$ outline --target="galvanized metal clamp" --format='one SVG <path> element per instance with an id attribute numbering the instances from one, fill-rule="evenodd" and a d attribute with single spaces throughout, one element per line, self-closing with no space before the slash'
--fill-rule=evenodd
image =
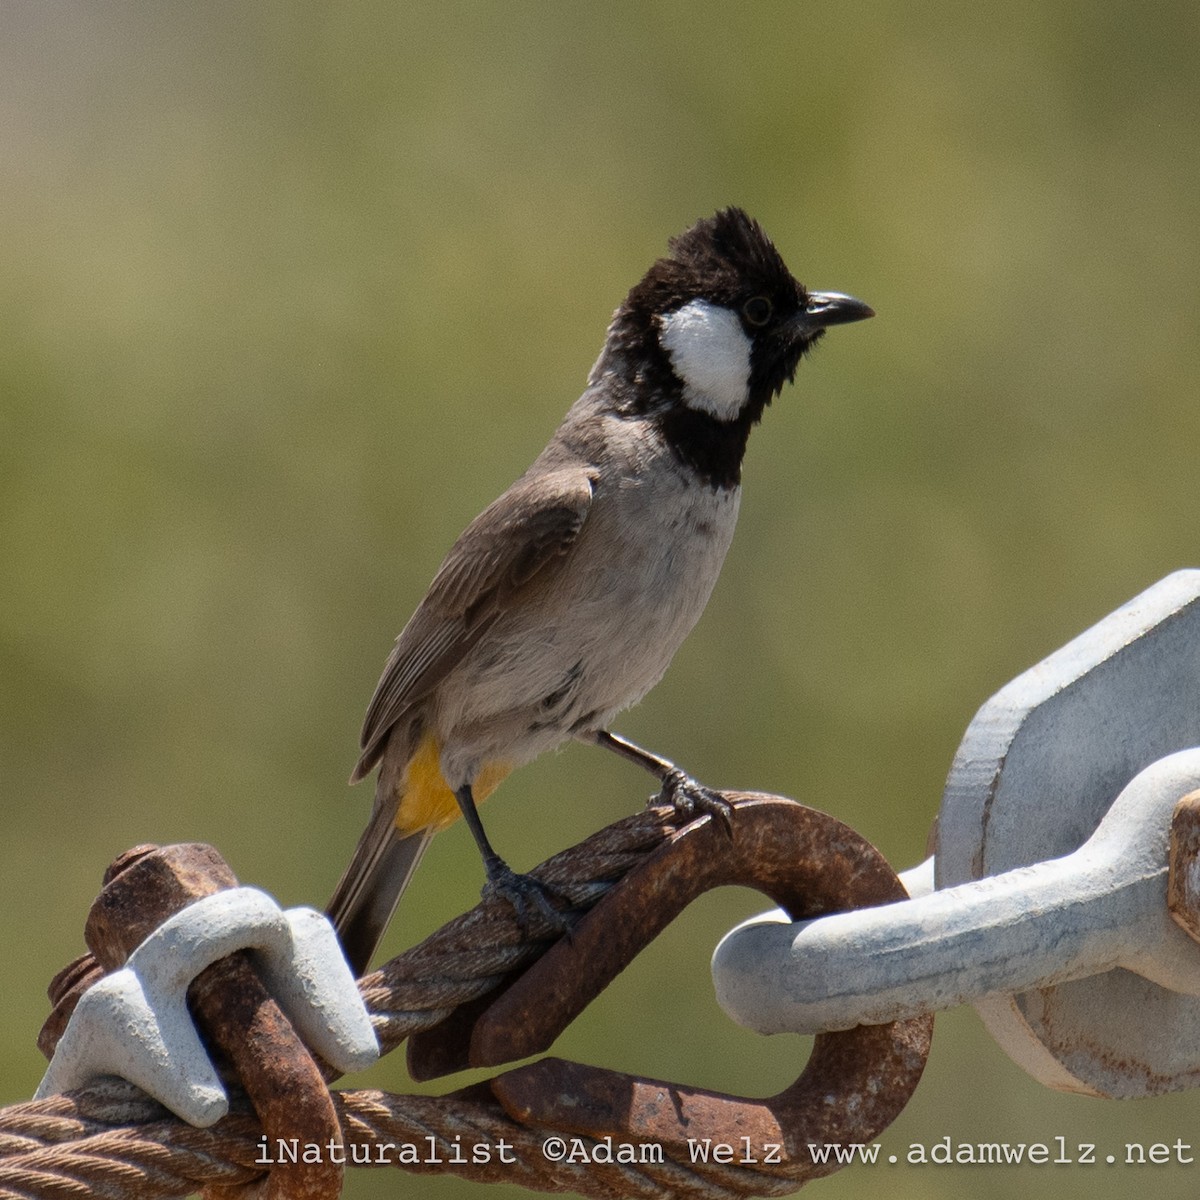
<path id="1" fill-rule="evenodd" d="M 968 729 L 952 767 L 938 819 L 935 855 L 905 879 L 916 898 L 887 908 L 846 913 L 797 924 L 775 914 L 745 923 L 726 936 L 714 954 L 713 973 L 720 1003 L 735 1020 L 760 1032 L 835 1030 L 973 1002 L 998 1042 L 1025 1070 L 1050 1087 L 1115 1098 L 1145 1095 L 1200 1085 L 1200 868 L 1197 864 L 1200 745 L 1200 570 L 1170 575 L 1010 684 L 984 705 Z"/>
<path id="2" fill-rule="evenodd" d="M 54 1010 L 43 1027 L 38 1044 L 52 1059 L 37 1098 L 79 1088 L 108 1073 L 131 1080 L 188 1122 L 204 1128 L 223 1117 L 228 1109 L 226 1089 L 210 1053 L 237 1079 L 271 1137 L 296 1137 L 322 1145 L 340 1145 L 343 1135 L 317 1059 L 296 1031 L 301 1030 L 318 1055 L 346 1070 L 362 1069 L 378 1058 L 378 1045 L 354 981 L 327 918 L 309 909 L 282 910 L 257 889 L 243 888 L 218 854 L 205 844 L 183 844 L 163 848 L 147 845 L 130 850 L 111 865 L 84 928 L 90 952 L 59 973 L 49 988 Z M 270 1173 L 265 1200 L 329 1200 L 340 1192 L 344 1167 L 332 1154 L 314 1162 L 286 1163 Z M 204 1047 L 192 1023 L 192 1012 L 208 1038 Z"/>

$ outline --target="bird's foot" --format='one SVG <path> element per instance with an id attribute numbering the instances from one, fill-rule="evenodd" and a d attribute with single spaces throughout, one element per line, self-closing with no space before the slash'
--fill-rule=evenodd
<path id="1" fill-rule="evenodd" d="M 481 897 L 485 900 L 497 897 L 507 901 L 514 910 L 521 933 L 531 932 L 532 919 L 535 913 L 541 918 L 541 923 L 557 934 L 570 934 L 571 925 L 567 915 L 552 903 L 550 897 L 557 894 L 552 887 L 530 875 L 517 873 L 501 860 L 487 865 L 488 880 L 481 891 Z"/>
<path id="2" fill-rule="evenodd" d="M 703 815 L 709 815 L 730 839 L 733 835 L 733 805 L 719 793 L 700 783 L 679 768 L 673 768 L 663 779 L 661 791 L 653 802 L 667 804 L 674 808 L 681 822 L 687 823 Z"/>

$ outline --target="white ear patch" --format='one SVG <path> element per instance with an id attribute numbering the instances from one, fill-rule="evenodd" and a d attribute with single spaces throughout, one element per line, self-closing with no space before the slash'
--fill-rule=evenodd
<path id="1" fill-rule="evenodd" d="M 706 412 L 720 420 L 727 421 L 737 416 L 746 402 L 750 372 L 751 342 L 744 332 L 737 314 L 730 309 L 698 299 L 661 318 L 660 343 L 669 355 L 674 371 L 684 385 L 684 401 L 692 408 Z"/>

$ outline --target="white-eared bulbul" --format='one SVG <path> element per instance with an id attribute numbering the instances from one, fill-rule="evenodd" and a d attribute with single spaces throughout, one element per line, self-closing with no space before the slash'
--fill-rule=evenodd
<path id="1" fill-rule="evenodd" d="M 680 806 L 718 808 L 720 800 L 665 761 L 608 732 L 610 721 L 652 689 L 704 609 L 731 542 L 739 505 L 741 466 L 749 432 L 827 327 L 872 316 L 870 307 L 846 294 L 810 292 L 793 277 L 758 223 L 731 207 L 679 234 L 617 309 L 585 390 L 529 470 L 473 521 L 454 544 L 392 650 L 365 719 L 354 782 L 379 767 L 373 815 L 329 906 L 351 966 L 363 972 L 431 836 L 464 815 L 484 860 L 489 889 L 507 896 L 521 912 L 528 901 L 548 907 L 536 881 L 514 873 L 490 846 L 475 808 L 510 771 L 571 738 L 600 742 L 647 767 L 662 781 L 664 797 Z"/>

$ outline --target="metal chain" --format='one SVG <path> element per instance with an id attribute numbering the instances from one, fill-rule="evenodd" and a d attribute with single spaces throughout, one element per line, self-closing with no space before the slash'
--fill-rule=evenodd
<path id="1" fill-rule="evenodd" d="M 417 1173 L 452 1172 L 464 1178 L 602 1198 L 690 1196 L 713 1200 L 788 1194 L 809 1178 L 832 1171 L 804 1161 L 802 1140 L 778 1166 L 695 1163 L 661 1145 L 661 1161 L 597 1162 L 595 1137 L 574 1134 L 548 1125 L 559 1120 L 552 1107 L 537 1117 L 538 1100 L 559 1096 L 558 1085 L 537 1083 L 521 1099 L 520 1070 L 438 1098 L 351 1090 L 330 1093 L 343 1140 L 312 1149 L 318 1154 L 343 1154 L 346 1166 L 395 1166 Z M 570 948 L 598 964 L 616 931 L 626 941 L 640 919 L 650 921 L 630 955 L 699 890 L 724 882 L 744 882 L 746 872 L 771 895 L 773 873 L 793 881 L 787 905 L 800 913 L 809 884 L 816 906 L 885 902 L 899 885 L 876 850 L 829 817 L 773 797 L 741 797 L 734 843 L 697 823 L 680 832 L 674 810 L 660 807 L 631 815 L 534 871 L 572 914 L 582 914 L 669 841 L 671 850 L 613 894 L 614 909 L 601 932 L 582 925 Z M 43 1200 L 85 1196 L 114 1200 L 188 1195 L 203 1187 L 212 1200 L 263 1176 L 277 1155 L 244 1095 L 231 1095 L 231 1114 L 208 1130 L 180 1122 L 128 1083 L 108 1079 L 73 1093 L 0 1109 L 0 1199 Z M 415 1035 L 409 1056 L 420 1047 L 440 1070 L 456 1069 L 457 1008 L 479 1004 L 490 991 L 511 998 L 565 948 L 545 952 L 561 935 L 535 913 L 521 923 L 505 901 L 491 899 L 449 924 L 359 983 L 384 1051 Z M 808 1100 L 825 1116 L 843 1111 L 831 1098 L 846 1076 L 845 1119 L 889 1122 L 919 1079 L 932 1025 L 919 1022 L 869 1033 L 868 1073 L 853 1075 L 842 1043 L 816 1051 L 804 1076 L 776 1102 L 799 1090 L 820 1058 Z M 652 1094 L 669 1088 L 677 1103 L 708 1103 L 701 1092 L 632 1080 Z M 289 1168 L 281 1165 L 270 1179 L 286 1188 Z M 577 1153 L 551 1153 L 548 1145 L 555 1139 Z M 735 864 L 728 879 L 713 863 Z M 577 1084 L 568 1081 L 562 1096 L 576 1096 Z M 619 955 L 609 963 L 610 975 L 622 966 Z M 540 982 L 531 1000 L 542 1005 Z M 711 1096 L 718 1106 L 734 1099 Z M 560 1017 L 571 1018 L 559 999 Z"/>

